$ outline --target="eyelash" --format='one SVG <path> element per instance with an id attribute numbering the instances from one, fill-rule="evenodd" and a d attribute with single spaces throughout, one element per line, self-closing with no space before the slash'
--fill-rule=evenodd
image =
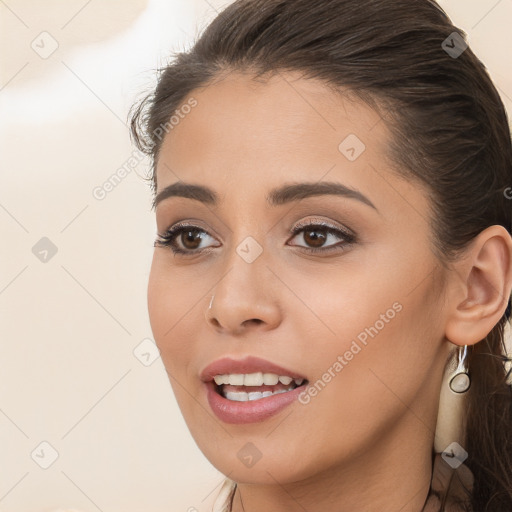
<path id="1" fill-rule="evenodd" d="M 290 231 L 293 238 L 302 232 L 319 230 L 327 233 L 325 234 L 333 234 L 339 238 L 343 239 L 343 243 L 329 246 L 325 248 L 314 248 L 302 246 L 295 246 L 306 252 L 311 254 L 326 253 L 334 251 L 341 251 L 345 250 L 345 246 L 350 246 L 356 242 L 356 236 L 350 232 L 323 222 L 310 222 L 300 223 Z M 205 252 L 210 252 L 214 247 L 192 250 L 183 250 L 176 245 L 176 238 L 184 232 L 189 231 L 197 231 L 203 233 L 208 233 L 197 225 L 179 223 L 169 228 L 163 235 L 159 235 L 153 246 L 166 247 L 171 249 L 175 255 L 191 256 Z"/>

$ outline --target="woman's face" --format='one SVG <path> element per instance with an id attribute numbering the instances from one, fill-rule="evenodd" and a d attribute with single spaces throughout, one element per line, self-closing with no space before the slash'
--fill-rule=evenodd
<path id="1" fill-rule="evenodd" d="M 432 251 L 427 194 L 417 183 L 399 178 L 386 159 L 389 135 L 385 122 L 364 103 L 331 92 L 320 82 L 284 72 L 265 83 L 252 81 L 251 76 L 233 72 L 223 80 L 191 93 L 193 100 L 164 138 L 157 167 L 157 229 L 160 236 L 178 223 L 194 227 L 168 240 L 187 254 L 174 253 L 170 246 L 156 243 L 149 282 L 148 301 L 152 329 L 181 411 L 198 446 L 218 469 L 238 482 L 283 483 L 312 478 L 336 467 L 343 471 L 372 460 L 375 466 L 400 448 L 427 458 L 432 445 L 441 376 L 447 353 L 444 341 L 443 291 L 444 273 Z M 213 375 L 260 373 L 308 379 L 296 390 L 285 391 L 296 383 L 272 385 L 273 375 L 261 379 L 233 377 L 218 392 L 230 391 L 229 399 L 214 391 Z M 166 188 L 176 183 L 208 187 L 212 194 L 183 194 Z M 231 366 L 206 368 L 223 357 L 236 361 Z M 235 365 L 249 356 L 265 359 L 251 366 Z M 247 396 L 237 393 L 267 390 L 267 394 Z M 303 183 L 312 189 L 285 188 Z M 315 195 L 307 192 L 324 185 Z M 273 372 L 271 363 L 283 369 Z"/>

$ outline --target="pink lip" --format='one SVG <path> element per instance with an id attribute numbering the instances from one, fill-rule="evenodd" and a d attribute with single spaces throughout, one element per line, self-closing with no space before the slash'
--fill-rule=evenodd
<path id="1" fill-rule="evenodd" d="M 273 373 L 282 376 L 288 376 L 294 378 L 301 378 L 305 379 L 305 377 L 292 370 L 284 368 L 269 361 L 253 356 L 248 356 L 241 360 L 235 360 L 228 357 L 219 359 L 210 364 L 203 369 L 200 374 L 200 378 L 203 382 L 207 382 L 213 380 L 214 376 L 226 374 L 244 374 L 260 372 L 267 373 Z"/>
<path id="2" fill-rule="evenodd" d="M 229 358 L 222 358 L 210 364 L 201 371 L 200 377 L 204 384 L 207 400 L 214 414 L 223 422 L 234 424 L 243 424 L 260 422 L 278 413 L 297 400 L 299 395 L 306 388 L 307 380 L 301 385 L 290 391 L 255 400 L 244 402 L 239 402 L 226 399 L 216 391 L 217 386 L 213 380 L 213 376 L 225 374 L 243 374 L 259 372 L 288 376 L 294 378 L 306 378 L 298 373 L 257 357 L 249 356 L 242 360 L 236 360 Z"/>
<path id="3" fill-rule="evenodd" d="M 232 401 L 227 399 L 222 396 L 215 390 L 216 386 L 213 380 L 202 384 L 206 389 L 207 399 L 211 409 L 218 418 L 225 423 L 236 424 L 245 424 L 259 422 L 263 421 L 279 412 L 297 400 L 299 395 L 305 389 L 306 383 L 290 391 L 251 401 L 243 402 Z"/>

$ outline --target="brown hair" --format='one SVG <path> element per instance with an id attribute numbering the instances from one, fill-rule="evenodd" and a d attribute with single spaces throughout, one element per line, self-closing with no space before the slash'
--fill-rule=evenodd
<path id="1" fill-rule="evenodd" d="M 348 90 L 383 114 L 393 136 L 388 152 L 398 173 L 425 184 L 431 198 L 434 247 L 442 262 L 455 258 L 479 232 L 492 225 L 503 225 L 510 233 L 512 224 L 512 207 L 505 191 L 512 185 L 512 150 L 509 126 L 504 106 L 484 66 L 469 47 L 456 57 L 441 45 L 450 35 L 449 47 L 463 49 L 455 40 L 463 41 L 466 34 L 455 26 L 434 0 L 239 0 L 230 5 L 214 19 L 189 51 L 177 53 L 172 63 L 163 69 L 155 91 L 134 107 L 131 114 L 132 135 L 138 147 L 153 158 L 152 187 L 156 190 L 156 163 L 162 140 L 161 129 L 193 90 L 206 86 L 226 71 L 249 71 L 257 77 L 288 70 L 300 71 L 306 77 L 321 79 L 335 90 Z M 505 314 L 488 336 L 474 347 L 470 363 L 472 386 L 469 398 L 466 450 L 470 453 L 467 462 L 475 477 L 472 504 L 474 510 L 512 511 L 512 390 L 506 383 L 504 334 Z"/>

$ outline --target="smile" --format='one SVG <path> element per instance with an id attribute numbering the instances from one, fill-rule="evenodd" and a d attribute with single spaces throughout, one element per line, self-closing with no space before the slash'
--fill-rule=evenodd
<path id="1" fill-rule="evenodd" d="M 215 375 L 214 380 L 216 385 L 215 391 L 226 399 L 232 401 L 237 401 L 241 402 L 252 401 L 291 391 L 297 387 L 302 385 L 305 379 L 301 378 L 294 378 L 284 375 L 280 375 L 273 373 L 268 373 L 258 372 L 247 374 L 229 374 Z"/>

